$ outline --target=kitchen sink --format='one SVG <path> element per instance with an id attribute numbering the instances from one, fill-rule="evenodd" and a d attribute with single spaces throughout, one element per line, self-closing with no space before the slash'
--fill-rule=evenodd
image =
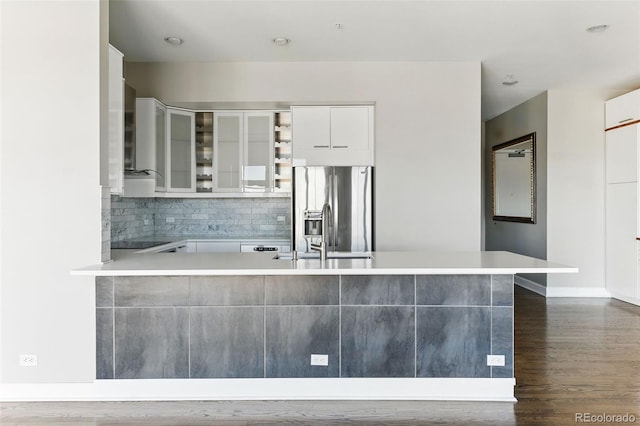
<path id="1" fill-rule="evenodd" d="M 368 252 L 327 252 L 327 259 L 372 259 L 373 257 L 372 253 Z M 319 253 L 298 252 L 297 257 L 299 260 L 304 259 L 319 259 Z M 274 258 L 274 260 L 293 260 L 293 252 L 282 252 L 277 254 Z"/>

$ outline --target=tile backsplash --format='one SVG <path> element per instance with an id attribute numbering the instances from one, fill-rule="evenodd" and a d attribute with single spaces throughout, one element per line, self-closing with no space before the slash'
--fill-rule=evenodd
<path id="1" fill-rule="evenodd" d="M 156 235 L 176 237 L 227 238 L 231 237 L 244 238 L 275 238 L 290 239 L 291 229 L 290 198 L 206 198 L 201 199 L 187 198 L 126 198 L 112 195 L 111 204 L 111 241 L 120 241 Z"/>

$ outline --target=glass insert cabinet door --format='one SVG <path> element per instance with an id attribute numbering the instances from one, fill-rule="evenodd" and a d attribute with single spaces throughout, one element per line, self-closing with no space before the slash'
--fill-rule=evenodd
<path id="1" fill-rule="evenodd" d="M 169 191 L 184 192 L 190 192 L 194 191 L 195 185 L 195 130 L 194 113 L 185 111 L 168 109 L 169 131 L 168 174 L 169 178 L 167 183 Z"/>
<path id="2" fill-rule="evenodd" d="M 257 113 L 244 113 L 244 129 L 245 143 L 242 180 L 243 191 L 248 192 L 264 192 L 270 190 L 272 180 L 273 144 L 273 113 Z"/>
<path id="3" fill-rule="evenodd" d="M 214 174 L 215 174 L 214 183 L 215 189 L 219 191 L 239 192 L 241 188 L 240 184 L 241 172 L 242 146 L 242 133 L 243 129 L 242 125 L 243 113 L 231 113 L 221 112 L 219 113 L 214 113 L 214 157 L 215 161 Z"/>

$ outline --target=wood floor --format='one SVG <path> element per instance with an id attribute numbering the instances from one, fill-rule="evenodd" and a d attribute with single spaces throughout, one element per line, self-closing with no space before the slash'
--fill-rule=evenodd
<path id="1" fill-rule="evenodd" d="M 377 425 L 576 425 L 576 415 L 607 415 L 612 416 L 630 414 L 640 424 L 640 307 L 613 300 L 597 299 L 546 299 L 517 287 L 515 299 L 515 371 L 518 384 L 516 390 L 517 403 L 386 401 L 318 401 L 196 402 L 0 403 L 0 425 L 214 425 L 329 425 L 352 424 Z M 615 417 L 598 422 L 599 418 L 591 417 L 591 424 L 615 424 Z"/>

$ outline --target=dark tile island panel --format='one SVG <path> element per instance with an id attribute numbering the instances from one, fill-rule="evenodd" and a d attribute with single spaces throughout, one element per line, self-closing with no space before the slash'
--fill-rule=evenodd
<path id="1" fill-rule="evenodd" d="M 190 342 L 191 378 L 231 378 L 264 377 L 264 307 L 195 307 L 191 308 L 190 329 Z"/>
<path id="2" fill-rule="evenodd" d="M 418 306 L 417 311 L 417 377 L 458 377 L 463 378 L 490 377 L 490 369 L 487 365 L 487 354 L 491 354 L 491 307 L 426 307 Z"/>
<path id="3" fill-rule="evenodd" d="M 268 305 L 339 305 L 339 276 L 297 276 L 265 276 L 265 303 Z"/>
<path id="4" fill-rule="evenodd" d="M 342 360 L 341 373 L 342 377 L 414 377 L 415 369 L 415 329 L 414 306 L 348 306 L 342 308 L 341 334 L 342 338 Z"/>
<path id="5" fill-rule="evenodd" d="M 353 275 L 353 276 L 341 276 L 341 305 L 413 305 L 415 302 L 415 275 L 371 275 L 367 276 Z"/>
<path id="6" fill-rule="evenodd" d="M 316 377 L 513 377 L 513 275 L 412 275 L 400 274 L 379 276 L 282 276 L 96 277 L 96 378 L 101 379 Z M 505 355 L 505 366 L 486 366 L 487 354 Z M 328 365 L 311 365 L 311 355 L 327 355 Z"/>
<path id="7" fill-rule="evenodd" d="M 266 377 L 339 377 L 339 306 L 268 306 L 266 310 Z M 328 355 L 328 366 L 310 365 L 311 354 Z"/>

